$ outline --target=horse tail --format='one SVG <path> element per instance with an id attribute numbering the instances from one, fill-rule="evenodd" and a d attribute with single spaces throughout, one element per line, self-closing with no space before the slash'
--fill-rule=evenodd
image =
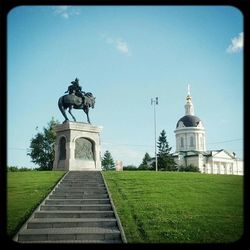
<path id="1" fill-rule="evenodd" d="M 63 107 L 62 109 L 63 105 L 63 96 L 59 98 L 58 101 L 58 106 L 61 112 L 62 112 Z"/>
<path id="2" fill-rule="evenodd" d="M 59 98 L 58 102 L 58 106 L 62 114 L 66 120 L 68 120 L 67 116 L 65 112 L 64 100 L 64 96 L 63 96 Z"/>

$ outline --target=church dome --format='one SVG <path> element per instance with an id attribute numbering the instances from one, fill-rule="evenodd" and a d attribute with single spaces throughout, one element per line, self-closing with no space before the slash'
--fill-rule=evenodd
<path id="1" fill-rule="evenodd" d="M 177 123 L 176 128 L 180 127 L 181 123 L 180 125 L 181 122 L 184 126 L 185 127 L 197 127 L 201 121 L 199 117 L 192 115 L 186 115 L 182 117 L 182 119 L 181 117 Z"/>

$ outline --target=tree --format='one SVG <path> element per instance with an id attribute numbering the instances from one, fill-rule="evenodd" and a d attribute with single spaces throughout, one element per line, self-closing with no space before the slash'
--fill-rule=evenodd
<path id="1" fill-rule="evenodd" d="M 102 159 L 102 166 L 103 170 L 113 170 L 115 167 L 114 161 L 112 157 L 110 152 L 107 149 L 105 153 L 104 152 L 104 157 Z"/>
<path id="2" fill-rule="evenodd" d="M 161 132 L 157 143 L 158 151 L 157 155 L 158 161 L 158 169 L 161 170 L 171 171 L 175 171 L 177 170 L 177 166 L 171 153 L 170 152 L 172 148 L 173 147 L 169 147 L 169 144 L 168 144 L 165 130 L 161 130 L 163 131 Z"/>
<path id="3" fill-rule="evenodd" d="M 32 162 L 40 166 L 39 170 L 52 170 L 53 166 L 54 156 L 54 146 L 56 138 L 55 128 L 55 124 L 56 125 L 60 123 L 57 121 L 52 117 L 51 121 L 46 125 L 48 126 L 43 128 L 43 132 L 39 132 L 31 139 L 30 150 L 31 151 L 26 154 L 28 155 L 32 158 Z"/>
<path id="4" fill-rule="evenodd" d="M 143 170 L 148 170 L 152 168 L 151 163 L 152 159 L 148 153 L 145 153 L 145 155 L 143 159 L 141 164 L 140 164 L 138 169 Z"/>

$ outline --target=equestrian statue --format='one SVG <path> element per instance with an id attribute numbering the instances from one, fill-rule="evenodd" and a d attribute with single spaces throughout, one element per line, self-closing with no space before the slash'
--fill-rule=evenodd
<path id="1" fill-rule="evenodd" d="M 89 114 L 89 107 L 94 108 L 95 102 L 95 98 L 92 93 L 88 92 L 86 94 L 83 90 L 82 92 L 82 88 L 79 84 L 79 80 L 77 77 L 75 80 L 70 83 L 73 84 L 69 86 L 67 91 L 64 92 L 69 94 L 61 96 L 58 101 L 58 106 L 61 112 L 65 119 L 64 123 L 68 121 L 69 121 L 65 111 L 68 109 L 69 114 L 71 115 L 74 120 L 75 122 L 76 120 L 71 112 L 72 108 L 77 109 L 82 109 L 86 114 L 88 123 L 90 123 Z"/>

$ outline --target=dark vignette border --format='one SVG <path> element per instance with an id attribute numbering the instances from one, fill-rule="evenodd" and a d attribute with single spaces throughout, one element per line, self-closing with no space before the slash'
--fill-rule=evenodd
<path id="1" fill-rule="evenodd" d="M 8 95 L 7 62 L 7 35 L 8 13 L 14 8 L 21 5 L 138 5 L 178 5 L 187 6 L 191 5 L 204 6 L 231 6 L 239 9 L 242 13 L 244 20 L 244 91 L 244 162 L 244 234 L 240 240 L 231 244 L 167 244 L 163 245 L 151 244 L 145 244 L 105 245 L 104 247 L 111 248 L 135 248 L 142 247 L 145 249 L 149 247 L 177 248 L 181 249 L 182 248 L 198 249 L 203 248 L 231 248 L 236 249 L 241 247 L 246 248 L 250 247 L 249 227 L 250 223 L 249 218 L 248 192 L 249 188 L 248 180 L 249 176 L 247 146 L 247 139 L 249 134 L 246 125 L 248 107 L 246 106 L 249 92 L 248 93 L 249 77 L 249 33 L 250 11 L 250 0 L 187 0 L 143 1 L 139 0 L 135 1 L 103 1 L 65 0 L 2 0 L 0 3 L 0 54 L 1 58 L 0 65 L 1 69 L 0 74 L 1 79 L 0 84 L 0 93 L 1 117 L 0 121 L 1 127 L 0 132 L 1 146 L 0 180 L 0 242 L 12 248 L 29 248 L 33 249 L 39 247 L 55 247 L 58 245 L 48 245 L 30 244 L 30 245 L 14 243 L 7 235 L 7 178 L 6 174 L 7 168 L 7 102 Z M 60 247 L 67 247 L 71 248 L 80 247 L 84 247 L 96 249 L 97 246 L 103 248 L 104 245 L 60 245 Z"/>

